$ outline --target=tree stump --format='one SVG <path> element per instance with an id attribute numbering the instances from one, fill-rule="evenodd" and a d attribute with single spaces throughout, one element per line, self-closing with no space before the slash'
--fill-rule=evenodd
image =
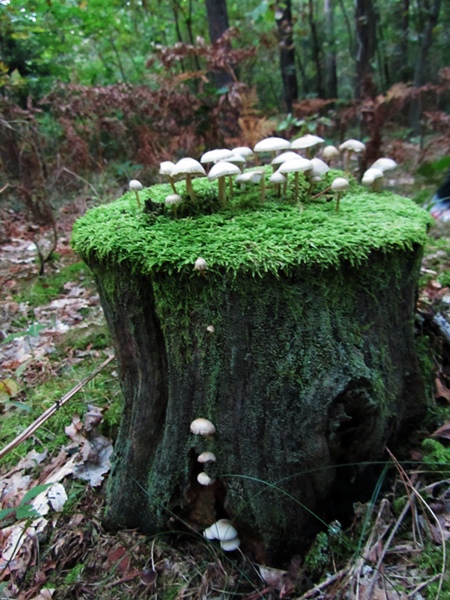
<path id="1" fill-rule="evenodd" d="M 231 518 L 245 549 L 250 548 L 260 560 L 281 561 L 296 552 L 316 519 L 322 519 L 341 466 L 379 460 L 386 446 L 424 410 L 425 394 L 413 340 L 416 288 L 429 216 L 409 200 L 392 195 L 370 193 L 355 185 L 341 201 L 339 210 L 324 196 L 300 209 L 295 200 L 260 203 L 256 192 L 237 192 L 230 206 L 209 215 L 174 216 L 161 203 L 170 186 L 158 185 L 142 192 L 147 201 L 143 212 L 129 193 L 114 203 L 91 210 L 74 226 L 73 245 L 95 274 L 104 311 L 115 341 L 124 406 L 109 483 L 106 519 L 116 526 L 136 527 L 148 533 L 184 526 L 200 532 L 221 517 Z M 190 423 L 203 416 L 216 426 L 216 433 L 208 437 L 191 434 Z M 213 194 L 207 181 L 194 181 L 198 204 Z M 200 465 L 196 458 L 206 450 L 214 452 L 217 461 Z M 196 478 L 204 470 L 212 478 L 212 485 L 201 485 Z M 207 270 L 193 269 L 198 257 L 206 259 Z"/>

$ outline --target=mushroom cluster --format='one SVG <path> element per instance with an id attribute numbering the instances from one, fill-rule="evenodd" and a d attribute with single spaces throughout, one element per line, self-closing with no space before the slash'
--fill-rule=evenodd
<path id="1" fill-rule="evenodd" d="M 321 180 L 327 171 L 341 158 L 343 171 L 349 173 L 351 159 L 355 157 L 359 160 L 366 148 L 363 142 L 353 139 L 346 140 L 337 148 L 332 145 L 327 145 L 320 149 L 325 143 L 324 139 L 316 135 L 306 134 L 291 141 L 278 137 L 269 137 L 259 141 L 253 149 L 243 146 L 232 149 L 221 148 L 205 152 L 198 161 L 192 158 L 182 158 L 176 163 L 169 161 L 161 161 L 159 174 L 170 183 L 173 192 L 167 196 L 165 203 L 176 219 L 178 207 L 183 201 L 183 195 L 177 190 L 176 182 L 184 179 L 186 193 L 192 202 L 196 203 L 196 196 L 192 180 L 196 178 L 206 178 L 211 182 L 217 182 L 217 197 L 221 207 L 225 207 L 229 198 L 233 196 L 233 179 L 242 186 L 249 185 L 260 185 L 260 201 L 265 202 L 267 178 L 277 198 L 286 196 L 289 184 L 289 177 L 293 178 L 292 194 L 297 201 L 300 194 L 300 180 L 309 184 L 308 192 L 311 196 L 314 185 Z M 388 158 L 380 158 L 364 173 L 361 180 L 362 184 L 374 190 L 378 189 L 385 172 L 396 167 L 396 162 Z M 269 176 L 266 166 L 262 166 L 245 169 L 247 162 L 255 158 L 256 154 L 261 163 L 264 156 L 269 156 L 272 172 Z M 349 185 L 346 175 L 347 187 L 343 186 L 342 177 L 338 177 L 341 181 L 331 183 L 331 190 L 335 193 L 338 207 L 340 199 Z M 128 187 L 135 192 L 138 207 L 140 203 L 138 191 L 143 188 L 138 180 L 131 180 Z M 320 150 L 322 159 L 314 156 Z M 201 267 L 194 266 L 195 270 L 205 270 Z"/>
<path id="2" fill-rule="evenodd" d="M 226 519 L 220 519 L 204 530 L 203 534 L 206 539 L 211 541 L 214 540 L 218 540 L 222 549 L 225 551 L 233 551 L 239 548 L 240 542 L 237 531 L 232 524 L 230 520 Z"/>

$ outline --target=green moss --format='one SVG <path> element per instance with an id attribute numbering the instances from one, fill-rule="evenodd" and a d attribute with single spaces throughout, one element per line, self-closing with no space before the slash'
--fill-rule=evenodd
<path id="1" fill-rule="evenodd" d="M 289 272 L 299 265 L 311 265 L 323 267 L 337 266 L 347 260 L 353 265 L 361 264 L 375 249 L 384 252 L 425 244 L 430 218 L 428 214 L 408 199 L 388 193 L 372 193 L 354 183 L 342 200 L 338 211 L 327 193 L 315 199 L 308 198 L 306 181 L 301 188 L 300 204 L 296 204 L 291 195 L 279 202 L 270 187 L 266 202 L 261 205 L 258 188 L 237 190 L 225 209 L 216 212 L 215 185 L 203 179 L 194 180 L 194 186 L 200 205 L 205 206 L 205 198 L 210 199 L 212 214 L 176 218 L 163 207 L 164 196 L 171 192 L 168 184 L 157 185 L 142 191 L 142 199 L 151 199 L 153 207 L 159 204 L 162 211 L 149 214 L 137 208 L 134 194 L 128 193 L 114 203 L 93 209 L 75 223 L 73 234 L 73 245 L 76 251 L 90 262 L 94 260 L 117 262 L 127 261 L 139 272 L 148 273 L 160 270 L 170 273 L 183 270 L 190 271 L 198 256 L 205 258 L 211 270 L 248 271 L 255 274 Z"/>

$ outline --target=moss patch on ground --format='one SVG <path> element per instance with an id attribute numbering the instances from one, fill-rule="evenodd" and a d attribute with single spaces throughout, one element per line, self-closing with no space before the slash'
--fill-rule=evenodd
<path id="1" fill-rule="evenodd" d="M 284 272 L 289 273 L 300 265 L 335 267 L 346 261 L 353 265 L 362 264 L 375 249 L 386 253 L 396 249 L 410 249 L 414 244 L 425 245 L 426 233 L 431 221 L 430 215 L 410 200 L 387 192 L 377 193 L 369 191 L 354 182 L 341 200 L 338 212 L 332 195 L 324 189 L 339 172 L 334 171 L 313 192 L 316 198 L 308 193 L 309 184 L 302 179 L 299 198 L 294 198 L 292 190 L 281 200 L 271 187 L 263 204 L 260 199 L 259 186 L 236 191 L 224 209 L 217 209 L 217 185 L 202 178 L 193 181 L 199 207 L 210 206 L 210 213 L 180 217 L 181 203 L 178 215 L 164 206 L 164 197 L 172 191 L 167 183 L 142 190 L 141 201 L 147 209 L 138 208 L 134 194 L 129 192 L 115 202 L 93 209 L 75 223 L 73 234 L 73 247 L 85 259 L 117 262 L 128 261 L 136 271 L 148 273 L 161 270 L 167 272 L 191 270 L 196 259 L 201 256 L 206 260 L 210 269 L 221 268 L 234 272 L 247 271 L 258 274 Z M 189 204 L 182 182 L 177 184 L 185 203 Z"/>

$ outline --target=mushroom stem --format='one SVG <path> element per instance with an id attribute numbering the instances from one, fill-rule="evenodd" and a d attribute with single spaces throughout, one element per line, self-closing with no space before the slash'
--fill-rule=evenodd
<path id="1" fill-rule="evenodd" d="M 298 197 L 299 185 L 299 172 L 297 171 L 295 172 L 294 187 L 294 191 L 295 199 L 299 198 Z"/>
<path id="2" fill-rule="evenodd" d="M 342 192 L 337 192 L 336 201 L 336 211 L 340 210 L 339 209 L 339 205 L 341 196 L 342 196 Z"/>
<path id="3" fill-rule="evenodd" d="M 265 202 L 266 190 L 265 173 L 263 173 L 261 180 L 261 202 Z"/>
<path id="4" fill-rule="evenodd" d="M 218 178 L 218 195 L 220 204 L 224 207 L 226 204 L 226 183 L 225 176 Z"/>
<path id="5" fill-rule="evenodd" d="M 175 193 L 173 194 L 178 194 L 178 192 L 175 186 L 174 179 L 171 177 L 169 177 L 169 181 L 173 192 Z"/>
<path id="6" fill-rule="evenodd" d="M 193 202 L 195 202 L 196 198 L 192 183 L 192 177 L 188 174 L 186 177 L 186 190 L 188 194 L 192 201 Z"/>
<path id="7" fill-rule="evenodd" d="M 138 192 L 137 190 L 134 190 L 136 197 L 137 202 L 139 209 L 141 206 L 141 205 Z"/>

